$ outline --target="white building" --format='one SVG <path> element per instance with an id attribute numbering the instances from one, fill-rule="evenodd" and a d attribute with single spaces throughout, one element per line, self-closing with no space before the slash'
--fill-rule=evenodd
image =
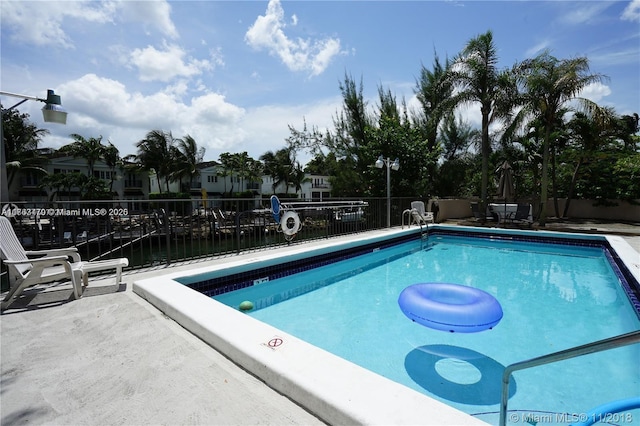
<path id="1" fill-rule="evenodd" d="M 42 187 L 43 179 L 45 175 L 41 172 L 26 170 L 20 170 L 9 187 L 9 199 L 13 201 L 23 201 L 37 203 L 45 203 L 53 199 L 57 201 L 78 201 L 81 197 L 80 189 L 76 187 L 66 188 L 60 188 Z M 149 178 L 145 172 L 135 172 L 129 171 L 122 167 L 110 168 L 104 161 L 100 160 L 94 164 L 93 176 L 104 181 L 106 188 L 110 188 L 115 200 L 148 200 L 149 188 Z M 43 167 L 48 174 L 80 173 L 88 176 L 88 166 L 85 159 L 68 156 L 52 156 L 47 165 Z"/>
<path id="2" fill-rule="evenodd" d="M 188 192 L 193 200 L 213 200 L 222 198 L 231 193 L 244 193 L 253 198 L 267 197 L 273 194 L 273 179 L 269 176 L 263 176 L 260 182 L 252 182 L 235 175 L 225 176 L 219 163 L 212 161 L 199 164 L 199 174 L 189 182 L 186 180 L 169 182 L 169 192 Z M 106 188 L 110 188 L 114 200 L 132 201 L 127 207 L 134 211 L 143 207 L 138 203 L 132 203 L 138 200 L 148 200 L 151 193 L 166 192 L 166 182 L 161 178 L 159 183 L 154 173 L 132 172 L 123 167 L 110 168 L 104 161 L 100 160 L 94 164 L 93 176 L 103 180 Z M 9 200 L 32 202 L 36 204 L 46 203 L 53 199 L 60 201 L 78 201 L 81 197 L 80 188 L 50 188 L 42 186 L 43 173 L 24 171 L 18 173 L 9 188 Z M 275 193 L 279 194 L 288 193 L 297 193 L 298 200 L 321 201 L 329 199 L 331 190 L 328 176 L 311 174 L 307 174 L 299 192 L 291 186 L 286 189 L 282 183 L 275 188 Z M 44 168 L 50 174 L 71 173 L 75 172 L 88 175 L 88 166 L 85 159 L 68 156 L 54 156 Z"/>
<path id="3" fill-rule="evenodd" d="M 322 201 L 330 198 L 331 194 L 331 187 L 329 181 L 329 177 L 324 175 L 305 174 L 305 178 L 301 186 L 301 190 L 297 192 L 293 186 L 290 186 L 286 189 L 284 183 L 279 183 L 276 187 L 274 192 L 273 185 L 273 178 L 269 176 L 264 175 L 261 187 L 261 193 L 264 195 L 270 195 L 274 193 L 279 194 L 290 194 L 297 193 L 297 199 L 311 201 Z"/>
<path id="4" fill-rule="evenodd" d="M 215 161 L 201 163 L 198 167 L 200 173 L 193 177 L 190 182 L 186 178 L 182 181 L 173 181 L 169 182 L 169 192 L 181 192 L 190 193 L 193 198 L 199 197 L 203 195 L 210 197 L 221 197 L 227 194 L 234 193 L 252 193 L 252 195 L 260 195 L 260 184 L 255 182 L 251 182 L 236 175 L 224 176 L 221 166 Z M 151 193 L 167 192 L 166 183 L 162 177 L 160 180 L 161 190 L 155 174 L 151 172 L 150 177 Z"/>

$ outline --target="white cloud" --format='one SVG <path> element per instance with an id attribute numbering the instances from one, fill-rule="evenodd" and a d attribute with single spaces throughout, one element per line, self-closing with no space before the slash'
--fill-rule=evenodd
<path id="1" fill-rule="evenodd" d="M 63 28 L 63 20 L 72 18 L 97 23 L 104 23 L 113 21 L 114 11 L 112 5 L 92 2 L 59 2 L 53 1 L 49 2 L 33 1 L 2 1 L 1 22 L 13 30 L 11 38 L 19 42 L 41 46 L 55 46 L 65 48 L 73 48 L 73 42 Z"/>
<path id="2" fill-rule="evenodd" d="M 635 64 L 637 65 L 640 51 L 639 47 L 632 47 L 632 48 L 617 51 L 613 50 L 609 50 L 601 54 L 590 55 L 589 58 L 592 62 L 610 66 L 614 65 Z"/>
<path id="3" fill-rule="evenodd" d="M 49 125 L 42 123 L 41 104 L 28 101 L 20 111 L 29 113 L 36 124 L 51 131 L 43 140 L 42 146 L 57 148 L 72 141 L 68 134 L 77 133 L 87 137 L 103 136 L 104 141 L 110 140 L 119 150 L 121 156 L 136 153 L 135 144 L 146 136 L 148 132 L 155 129 L 171 131 L 174 137 L 193 136 L 200 146 L 206 147 L 205 160 L 217 160 L 222 152 L 238 152 L 247 151 L 255 160 L 268 151 L 275 151 L 286 146 L 285 139 L 290 136 L 289 124 L 301 130 L 305 119 L 309 127 L 316 126 L 322 131 L 333 127 L 333 115 L 341 108 L 342 98 L 338 95 L 303 104 L 275 104 L 246 108 L 231 103 L 220 93 L 206 93 L 186 99 L 187 82 L 180 80 L 159 92 L 148 94 L 135 91 L 118 81 L 93 74 L 87 74 L 78 79 L 51 88 L 62 97 L 63 105 L 69 113 L 66 126 Z M 311 159 L 308 153 L 299 152 L 298 159 L 303 165 Z M 41 90 L 36 88 L 26 92 L 38 94 Z"/>
<path id="4" fill-rule="evenodd" d="M 578 96 L 584 98 L 585 98 L 597 103 L 601 101 L 605 97 L 612 93 L 610 88 L 606 85 L 598 82 L 587 85 L 581 92 Z"/>
<path id="5" fill-rule="evenodd" d="M 90 1 L 2 1 L 1 23 L 12 29 L 12 39 L 23 43 L 41 46 L 55 46 L 69 49 L 74 47 L 73 41 L 65 30 L 65 21 L 74 20 L 98 24 L 113 23 L 117 18 L 134 24 L 141 23 L 146 27 L 154 26 L 164 35 L 175 39 L 179 35 L 170 17 L 171 8 L 166 1 L 104 1 L 100 2 Z"/>
<path id="6" fill-rule="evenodd" d="M 63 97 L 63 102 L 69 113 L 66 132 L 77 133 L 88 136 L 102 135 L 118 147 L 122 156 L 135 153 L 135 143 L 142 139 L 148 131 L 156 129 L 171 131 L 176 138 L 188 134 L 192 135 L 200 145 L 209 149 L 231 149 L 246 137 L 239 125 L 245 114 L 245 110 L 226 101 L 225 96 L 215 93 L 207 93 L 184 102 L 175 93 L 181 91 L 180 85 L 168 87 L 165 91 L 147 95 L 137 92 L 130 94 L 122 83 L 92 74 L 88 74 L 78 79 L 64 84 L 55 90 Z"/>
<path id="7" fill-rule="evenodd" d="M 224 60 L 224 56 L 222 53 L 222 47 L 218 47 L 214 49 L 210 49 L 209 53 L 212 61 L 215 66 L 224 66 L 225 64 Z"/>
<path id="8" fill-rule="evenodd" d="M 170 17 L 171 11 L 171 7 L 167 1 L 122 1 L 118 4 L 122 11 L 122 20 L 135 23 L 141 23 L 146 27 L 156 27 L 162 34 L 171 38 L 178 38 L 178 32 Z"/>
<path id="9" fill-rule="evenodd" d="M 544 40 L 526 50 L 525 55 L 526 58 L 530 58 L 540 53 L 549 47 L 552 43 L 548 40 Z"/>
<path id="10" fill-rule="evenodd" d="M 322 73 L 336 55 L 341 54 L 339 38 L 329 38 L 322 40 L 297 39 L 292 41 L 284 32 L 285 25 L 284 13 L 279 0 L 269 0 L 265 16 L 259 16 L 245 34 L 245 40 L 248 45 L 258 50 L 266 50 L 272 55 L 278 57 L 291 71 L 309 71 L 311 76 L 316 76 Z M 298 20 L 294 14 L 293 25 L 297 24 Z"/>
<path id="11" fill-rule="evenodd" d="M 205 70 L 210 70 L 214 68 L 209 60 L 200 60 L 189 58 L 185 61 L 186 52 L 178 46 L 164 43 L 163 50 L 158 50 L 152 46 L 148 46 L 143 49 L 136 49 L 131 52 L 129 56 L 130 61 L 139 71 L 141 81 L 160 81 L 167 82 L 178 76 L 188 77 L 200 74 Z"/>
<path id="12" fill-rule="evenodd" d="M 640 22 L 640 0 L 632 0 L 627 6 L 623 12 L 621 19 L 624 20 Z"/>
<path id="13" fill-rule="evenodd" d="M 577 25 L 587 23 L 603 15 L 604 10 L 611 6 L 612 2 L 572 2 L 567 4 L 570 11 L 561 18 L 566 24 Z"/>

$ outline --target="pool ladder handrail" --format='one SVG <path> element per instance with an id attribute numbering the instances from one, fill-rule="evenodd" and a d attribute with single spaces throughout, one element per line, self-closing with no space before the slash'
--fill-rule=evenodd
<path id="1" fill-rule="evenodd" d="M 640 343 L 640 330 L 575 347 L 523 361 L 512 364 L 506 367 L 503 373 L 502 380 L 502 388 L 500 414 L 500 426 L 506 426 L 506 421 L 509 384 L 510 377 L 513 372 L 572 358 L 597 352 L 604 351 L 637 343 Z"/>
<path id="2" fill-rule="evenodd" d="M 403 230 L 405 226 L 405 216 L 409 218 L 407 225 L 410 229 L 412 223 L 416 223 L 413 220 L 413 216 L 412 216 L 414 209 L 405 209 L 402 214 L 401 222 L 402 228 Z M 422 223 L 417 222 L 419 223 L 416 224 L 420 227 L 422 233 L 423 226 Z M 426 224 L 424 225 L 427 230 L 428 230 L 428 225 Z"/>

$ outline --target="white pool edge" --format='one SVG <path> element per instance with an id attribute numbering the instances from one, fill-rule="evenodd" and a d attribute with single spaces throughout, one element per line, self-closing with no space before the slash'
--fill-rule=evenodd
<path id="1" fill-rule="evenodd" d="M 330 251 L 345 244 L 344 240 L 329 240 L 316 243 L 242 255 L 214 265 L 133 282 L 133 291 L 192 333 L 279 392 L 293 400 L 329 424 L 408 425 L 486 425 L 482 421 L 423 394 L 378 375 L 216 301 L 175 281 L 177 277 L 197 274 L 212 270 L 253 264 L 258 261 L 276 262 Z M 638 253 L 622 238 L 614 236 L 597 236 L 585 234 L 564 234 L 548 231 L 540 231 L 533 234 L 608 241 L 620 258 L 628 265 L 638 264 Z M 404 234 L 419 232 L 418 228 L 393 230 L 360 237 L 349 245 L 361 245 Z M 502 233 L 519 234 L 532 231 L 493 229 Z M 453 227 L 459 229 L 478 231 L 485 228 Z M 638 280 L 640 266 L 631 271 Z"/>

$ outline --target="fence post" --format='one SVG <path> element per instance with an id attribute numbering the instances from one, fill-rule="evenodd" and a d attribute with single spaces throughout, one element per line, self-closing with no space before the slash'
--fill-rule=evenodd
<path id="1" fill-rule="evenodd" d="M 170 222 L 169 204 L 167 200 L 165 200 L 165 207 L 163 212 L 164 220 L 164 226 L 166 246 L 166 264 L 170 266 L 171 260 L 171 246 L 170 229 L 170 225 L 169 220 Z"/>

